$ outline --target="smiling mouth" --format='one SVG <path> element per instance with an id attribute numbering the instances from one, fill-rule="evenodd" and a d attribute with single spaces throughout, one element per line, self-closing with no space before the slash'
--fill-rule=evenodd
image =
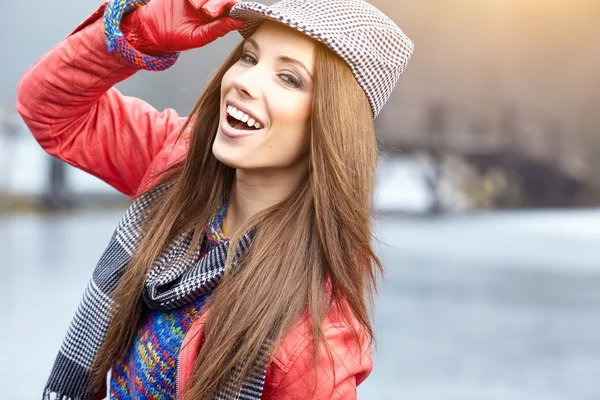
<path id="1" fill-rule="evenodd" d="M 248 126 L 245 122 L 240 121 L 228 114 L 227 115 L 227 123 L 233 128 L 239 130 L 260 130 L 257 128 Z"/>

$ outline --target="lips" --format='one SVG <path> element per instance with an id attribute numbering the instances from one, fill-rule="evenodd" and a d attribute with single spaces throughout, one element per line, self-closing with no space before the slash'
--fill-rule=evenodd
<path id="1" fill-rule="evenodd" d="M 257 122 L 261 123 L 261 127 L 263 127 L 266 125 L 262 119 L 257 116 L 245 107 L 240 104 L 235 102 L 231 100 L 227 100 L 225 103 L 225 109 L 229 106 L 233 106 L 234 107 L 238 110 L 243 112 L 247 114 Z"/>
<path id="2" fill-rule="evenodd" d="M 226 136 L 233 139 L 237 139 L 249 136 L 257 133 L 263 131 L 264 127 L 261 122 L 261 127 L 262 128 L 258 129 L 238 130 L 230 126 L 227 120 L 227 105 L 225 107 L 222 114 L 220 126 L 221 132 Z"/>

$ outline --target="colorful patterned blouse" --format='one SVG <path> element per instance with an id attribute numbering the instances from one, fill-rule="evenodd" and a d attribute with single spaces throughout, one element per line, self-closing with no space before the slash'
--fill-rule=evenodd
<path id="1" fill-rule="evenodd" d="M 210 292 L 194 302 L 173 310 L 161 310 L 145 309 L 141 324 L 131 349 L 125 358 L 114 363 L 111 370 L 110 385 L 110 399 L 121 399 L 125 400 L 142 399 L 160 400 L 169 399 L 176 400 L 177 362 L 179 352 L 185 335 L 195 320 L 200 317 L 203 310 L 203 306 L 210 294 Z M 226 202 L 216 210 L 208 224 L 204 243 L 201 252 L 201 258 L 212 248 L 225 241 L 229 240 L 225 234 L 223 219 L 226 212 Z"/>

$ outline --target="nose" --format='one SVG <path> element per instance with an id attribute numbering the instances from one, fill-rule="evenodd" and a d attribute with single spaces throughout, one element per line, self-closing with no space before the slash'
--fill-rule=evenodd
<path id="1" fill-rule="evenodd" d="M 259 82 L 261 82 L 261 78 L 259 77 L 258 68 L 255 66 L 242 73 L 235 77 L 233 81 L 233 86 L 235 90 L 245 97 L 253 98 L 257 98 L 259 87 Z"/>

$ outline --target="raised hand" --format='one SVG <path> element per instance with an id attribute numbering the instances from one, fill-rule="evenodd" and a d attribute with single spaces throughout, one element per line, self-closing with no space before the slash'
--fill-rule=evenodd
<path id="1" fill-rule="evenodd" d="M 156 55 L 160 54 L 178 52 L 201 47 L 225 35 L 230 31 L 240 29 L 246 21 L 229 17 L 229 10 L 240 0 L 151 0 L 145 5 L 140 7 L 123 17 L 120 28 L 131 45 L 141 52 Z"/>

